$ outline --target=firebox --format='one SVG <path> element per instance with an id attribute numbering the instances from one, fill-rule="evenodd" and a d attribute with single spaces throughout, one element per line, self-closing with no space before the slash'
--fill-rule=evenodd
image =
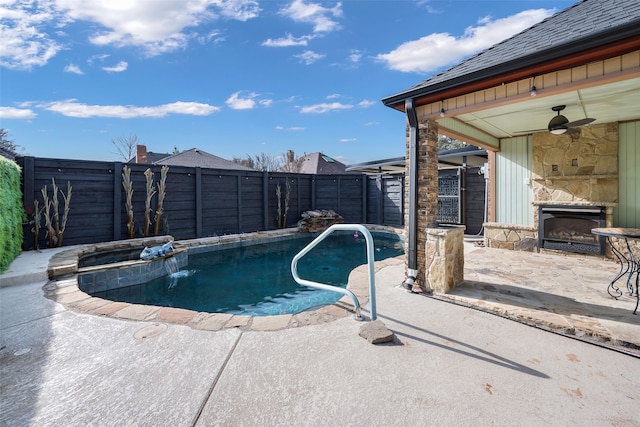
<path id="1" fill-rule="evenodd" d="M 579 253 L 605 255 L 605 238 L 591 233 L 592 228 L 606 227 L 606 207 L 592 206 L 539 206 L 539 220 L 538 247 L 542 248 Z"/>

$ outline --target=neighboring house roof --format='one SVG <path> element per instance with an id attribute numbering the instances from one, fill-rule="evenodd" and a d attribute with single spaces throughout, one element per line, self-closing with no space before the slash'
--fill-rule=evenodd
<path id="1" fill-rule="evenodd" d="M 194 148 L 162 158 L 152 164 L 161 165 L 195 167 L 221 169 L 244 170 L 251 171 L 252 169 L 222 158 L 208 153 L 200 149 Z"/>
<path id="2" fill-rule="evenodd" d="M 487 150 L 472 146 L 449 150 L 442 150 L 438 152 L 438 168 L 456 167 L 466 165 L 470 167 L 474 167 L 483 166 L 487 161 Z M 373 161 L 350 165 L 345 169 L 349 172 L 376 173 L 400 173 L 406 171 L 405 157 L 397 157 L 393 158 Z"/>
<path id="3" fill-rule="evenodd" d="M 154 164 L 159 161 L 167 157 L 171 156 L 171 154 L 167 153 L 156 153 L 148 151 L 146 153 L 146 164 Z M 137 163 L 137 156 L 133 156 L 127 163 Z"/>
<path id="4" fill-rule="evenodd" d="M 168 153 L 161 153 L 147 152 L 147 162 L 153 164 L 155 163 L 170 156 L 172 155 Z M 134 160 L 135 162 L 135 157 Z"/>
<path id="5" fill-rule="evenodd" d="M 546 71 L 563 68 L 567 64 L 561 64 L 559 60 L 584 51 L 594 51 L 598 47 L 612 44 L 640 34 L 640 2 L 636 0 L 584 0 L 576 4 L 448 69 L 402 92 L 382 100 L 385 105 L 401 109 L 405 99 L 424 96 L 495 77 L 543 63 L 548 67 Z"/>
<path id="6" fill-rule="evenodd" d="M 322 153 L 318 152 L 317 153 L 307 154 L 303 157 L 299 173 L 306 174 L 339 174 L 346 173 L 346 165 Z"/>

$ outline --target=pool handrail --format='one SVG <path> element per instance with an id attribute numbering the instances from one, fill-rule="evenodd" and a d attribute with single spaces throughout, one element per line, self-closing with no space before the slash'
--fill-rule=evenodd
<path id="1" fill-rule="evenodd" d="M 315 282 L 300 278 L 297 271 L 297 264 L 299 260 L 316 246 L 330 234 L 337 230 L 346 231 L 357 231 L 364 235 L 366 243 L 369 284 L 369 288 L 371 320 L 376 320 L 377 316 L 376 310 L 375 287 L 375 272 L 374 267 L 375 257 L 373 238 L 369 230 L 365 226 L 358 224 L 334 224 L 327 229 L 317 237 L 297 254 L 294 257 L 291 263 L 291 272 L 294 279 L 298 284 L 324 290 L 334 291 L 350 297 L 354 305 L 355 311 L 354 318 L 357 320 L 363 320 L 361 313 L 360 303 L 355 295 L 347 289 L 332 285 Z"/>

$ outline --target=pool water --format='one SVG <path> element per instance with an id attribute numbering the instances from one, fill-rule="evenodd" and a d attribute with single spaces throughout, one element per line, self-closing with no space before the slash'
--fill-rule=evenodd
<path id="1" fill-rule="evenodd" d="M 293 257 L 313 239 L 306 237 L 229 249 L 216 250 L 189 256 L 189 265 L 177 272 L 140 285 L 100 292 L 92 295 L 101 298 L 138 304 L 175 307 L 204 312 L 259 316 L 297 313 L 320 306 L 334 303 L 342 297 L 340 293 L 314 289 L 298 285 L 292 278 L 290 267 Z M 297 263 L 300 277 L 312 281 L 346 287 L 349 274 L 354 268 L 367 262 L 365 238 L 348 231 L 330 235 Z M 375 261 L 403 254 L 403 245 L 398 236 L 390 233 L 374 233 Z"/>

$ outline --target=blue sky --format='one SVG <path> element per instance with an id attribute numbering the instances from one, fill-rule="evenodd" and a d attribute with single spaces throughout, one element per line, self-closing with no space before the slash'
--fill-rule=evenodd
<path id="1" fill-rule="evenodd" d="M 298 155 L 320 151 L 348 164 L 404 156 L 404 115 L 382 105 L 380 99 L 399 92 L 573 4 L 574 0 L 482 1 L 345 0 L 338 2 L 303 0 L 275 1 L 229 0 L 0 0 L 0 127 L 5 128 L 22 153 L 38 157 L 120 161 L 111 141 L 134 134 L 153 153 L 198 148 L 227 159 L 263 153 L 276 157 L 291 149 Z"/>

